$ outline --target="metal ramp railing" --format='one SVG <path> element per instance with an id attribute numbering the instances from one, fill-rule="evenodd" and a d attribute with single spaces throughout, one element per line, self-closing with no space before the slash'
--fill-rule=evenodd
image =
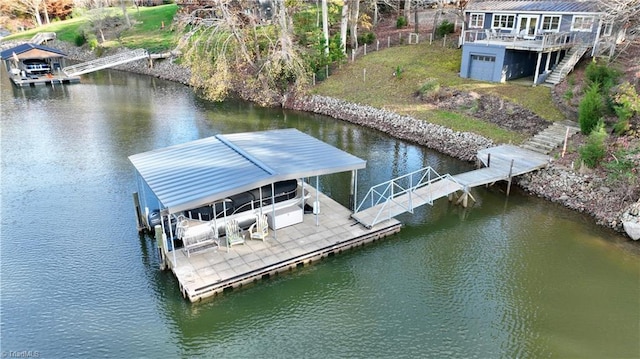
<path id="1" fill-rule="evenodd" d="M 55 32 L 40 32 L 36 34 L 28 41 L 31 43 L 38 45 L 42 44 L 42 43 L 50 40 L 54 40 L 58 37 L 57 36 Z"/>
<path id="2" fill-rule="evenodd" d="M 149 53 L 144 49 L 137 49 L 130 51 L 121 53 L 74 65 L 63 68 L 62 71 L 69 77 L 88 73 L 134 61 L 149 57 Z"/>
<path id="3" fill-rule="evenodd" d="M 413 213 L 414 208 L 427 204 L 433 205 L 434 200 L 464 189 L 450 174 L 439 175 L 432 167 L 426 167 L 371 187 L 360 204 L 352 215 L 355 220 L 368 228 L 406 212 Z M 364 206 L 370 206 L 362 211 Z"/>

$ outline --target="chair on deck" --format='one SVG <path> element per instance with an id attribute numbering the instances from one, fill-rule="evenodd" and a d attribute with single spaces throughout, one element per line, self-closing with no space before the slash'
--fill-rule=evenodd
<path id="1" fill-rule="evenodd" d="M 233 219 L 228 220 L 225 226 L 225 233 L 227 244 L 227 252 L 231 246 L 238 244 L 244 244 L 245 240 L 244 238 L 244 234 L 239 226 L 237 220 Z"/>
<path id="2" fill-rule="evenodd" d="M 256 222 L 249 227 L 249 233 L 251 239 L 260 239 L 264 242 L 269 233 L 267 217 L 263 214 L 264 215 L 256 215 Z"/>

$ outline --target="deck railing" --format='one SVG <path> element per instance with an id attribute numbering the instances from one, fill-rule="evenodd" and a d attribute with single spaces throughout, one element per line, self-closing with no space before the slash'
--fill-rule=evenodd
<path id="1" fill-rule="evenodd" d="M 480 43 L 486 45 L 496 45 L 509 47 L 526 48 L 539 51 L 554 47 L 570 47 L 579 44 L 588 44 L 592 43 L 594 39 L 594 35 L 590 33 L 578 32 L 571 32 L 543 33 L 535 35 L 523 35 L 515 33 L 496 32 L 488 29 L 480 30 L 467 30 L 462 33 L 462 43 Z"/>

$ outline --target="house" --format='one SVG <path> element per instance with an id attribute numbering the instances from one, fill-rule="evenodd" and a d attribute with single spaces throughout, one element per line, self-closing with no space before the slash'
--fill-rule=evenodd
<path id="1" fill-rule="evenodd" d="M 460 77 L 495 82 L 503 82 L 519 78 L 532 76 L 534 85 L 546 82 L 557 85 L 584 55 L 594 56 L 605 50 L 609 51 L 614 37 L 612 33 L 613 24 L 605 22 L 603 14 L 598 10 L 598 0 L 471 0 L 465 10 L 465 27 L 461 35 L 462 55 Z"/>

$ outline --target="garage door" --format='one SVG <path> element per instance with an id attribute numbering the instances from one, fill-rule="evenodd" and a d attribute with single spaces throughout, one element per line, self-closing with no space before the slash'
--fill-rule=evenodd
<path id="1" fill-rule="evenodd" d="M 476 55 L 471 55 L 470 70 L 469 77 L 474 79 L 488 81 L 493 81 L 493 77 L 495 66 L 496 56 Z"/>

